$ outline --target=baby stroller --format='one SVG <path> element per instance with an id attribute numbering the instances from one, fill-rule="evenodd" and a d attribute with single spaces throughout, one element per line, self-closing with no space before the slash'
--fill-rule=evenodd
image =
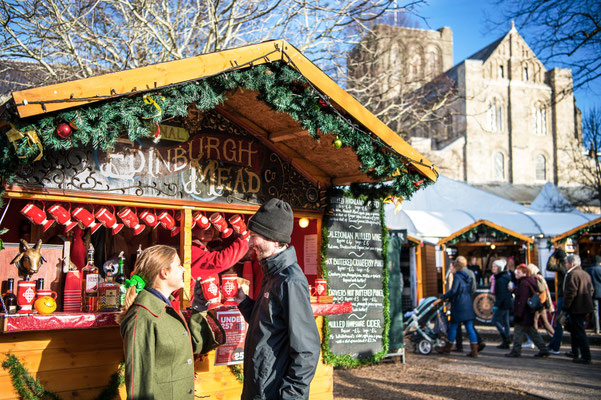
<path id="1" fill-rule="evenodd" d="M 441 302 L 436 305 L 432 304 L 438 299 L 435 297 L 429 297 L 422 300 L 418 306 L 412 311 L 405 314 L 404 323 L 404 334 L 414 346 L 415 350 L 420 353 L 426 355 L 431 353 L 434 345 L 444 345 L 443 336 L 446 336 L 446 330 L 445 317 L 442 310 L 445 303 Z"/>

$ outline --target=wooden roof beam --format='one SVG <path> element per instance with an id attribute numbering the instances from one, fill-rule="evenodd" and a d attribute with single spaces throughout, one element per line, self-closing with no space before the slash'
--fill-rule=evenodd
<path id="1" fill-rule="evenodd" d="M 331 183 L 335 186 L 345 186 L 355 182 L 374 182 L 374 180 L 370 178 L 369 177 L 369 176 L 365 174 L 360 174 L 362 175 L 357 175 L 341 177 L 333 178 Z"/>
<path id="2" fill-rule="evenodd" d="M 297 138 L 299 137 L 308 136 L 308 131 L 296 128 L 289 129 L 269 134 L 269 139 L 275 143 L 284 141 Z"/>

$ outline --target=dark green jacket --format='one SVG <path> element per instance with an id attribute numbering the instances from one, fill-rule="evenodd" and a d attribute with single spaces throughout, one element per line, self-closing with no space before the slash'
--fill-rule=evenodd
<path id="1" fill-rule="evenodd" d="M 225 334 L 218 321 L 205 313 L 193 313 L 188 326 L 183 315 L 148 291 L 142 290 L 121 323 L 121 333 L 124 343 L 125 365 L 125 379 L 128 399 L 140 400 L 145 399 L 194 399 L 194 367 L 193 354 L 205 353 L 225 342 Z"/>

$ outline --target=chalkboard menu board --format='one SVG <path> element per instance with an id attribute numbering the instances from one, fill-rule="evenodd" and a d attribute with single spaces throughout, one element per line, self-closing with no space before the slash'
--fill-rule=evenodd
<path id="1" fill-rule="evenodd" d="M 335 302 L 352 302 L 353 313 L 333 316 L 329 318 L 330 335 L 329 340 L 330 351 L 336 355 L 350 354 L 354 358 L 363 358 L 370 357 L 383 350 L 382 338 L 384 327 L 383 300 L 384 302 L 383 283 L 382 227 L 380 215 L 381 204 L 377 202 L 364 205 L 363 201 L 341 196 L 334 196 L 331 200 L 333 213 L 325 224 L 328 230 L 328 247 L 325 261 L 329 279 L 329 294 L 333 296 Z"/>

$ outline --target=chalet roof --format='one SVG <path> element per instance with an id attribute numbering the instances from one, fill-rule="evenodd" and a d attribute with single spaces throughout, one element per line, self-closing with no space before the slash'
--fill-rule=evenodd
<path id="1" fill-rule="evenodd" d="M 330 78 L 293 46 L 283 40 L 273 40 L 262 43 L 134 69 L 36 88 L 13 92 L 12 98 L 20 119 L 32 117 L 93 103 L 99 101 L 112 99 L 212 77 L 228 71 L 247 68 L 255 65 L 283 61 L 296 70 L 314 87 L 325 96 L 334 108 L 374 138 L 387 144 L 390 150 L 409 160 L 409 168 L 432 180 L 437 180 L 437 171 L 433 164 L 407 143 Z M 316 141 L 291 117 L 270 108 L 257 98 L 257 93 L 249 90 L 238 90 L 228 95 L 221 109 L 228 115 L 252 128 L 253 132 L 272 142 L 277 148 L 326 185 L 344 185 L 354 182 L 373 182 L 366 172 L 360 171 L 360 162 L 351 148 L 333 149 L 331 145 L 333 139 Z"/>

